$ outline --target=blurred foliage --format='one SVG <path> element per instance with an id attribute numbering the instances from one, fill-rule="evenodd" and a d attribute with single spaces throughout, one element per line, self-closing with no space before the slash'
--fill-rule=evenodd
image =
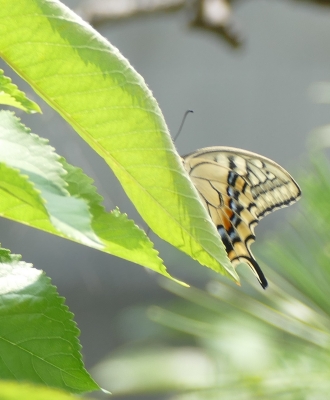
<path id="1" fill-rule="evenodd" d="M 240 288 L 227 280 L 210 281 L 205 291 L 194 288 L 187 289 L 163 280 L 161 286 L 176 295 L 176 299 L 164 307 L 148 307 L 145 317 L 142 310 L 132 310 L 121 318 L 121 327 L 131 344 L 113 354 L 94 368 L 94 375 L 102 385 L 110 387 L 113 393 L 119 395 L 138 393 L 167 393 L 170 400 L 229 399 L 328 399 L 330 390 L 330 300 L 329 296 L 330 278 L 330 165 L 324 151 L 314 148 L 297 177 L 303 194 L 301 203 L 288 224 L 272 234 L 272 238 L 255 244 L 259 260 L 265 260 L 263 267 L 270 278 L 270 286 L 263 292 L 252 279 L 250 271 Z M 145 321 L 143 333 L 134 334 L 134 316 Z M 313 136 L 318 142 L 318 147 L 322 146 L 319 136 Z M 159 324 L 157 329 L 153 326 L 151 320 Z"/>
<path id="2" fill-rule="evenodd" d="M 122 21 L 131 18 L 135 18 L 147 14 L 177 12 L 183 9 L 187 11 L 187 19 L 189 24 L 192 29 L 198 28 L 202 32 L 210 32 L 234 48 L 240 48 L 246 43 L 245 32 L 235 14 L 235 9 L 243 2 L 235 0 L 129 0 L 83 0 L 77 11 L 82 17 L 90 23 L 95 26 L 109 22 Z M 330 0 L 293 0 L 293 4 L 313 4 L 319 7 L 330 7 Z"/>
<path id="3" fill-rule="evenodd" d="M 81 5 L 77 11 L 82 17 L 90 23 L 95 26 L 108 22 L 121 21 L 130 18 L 138 17 L 141 15 L 167 12 L 177 12 L 183 9 L 187 11 L 187 20 L 191 28 L 198 28 L 204 31 L 210 32 L 225 40 L 233 47 L 238 47 L 243 44 L 243 36 L 239 27 L 234 18 L 230 1 L 224 0 L 120 0 L 100 0 L 96 2 L 92 0 L 85 0 Z"/>

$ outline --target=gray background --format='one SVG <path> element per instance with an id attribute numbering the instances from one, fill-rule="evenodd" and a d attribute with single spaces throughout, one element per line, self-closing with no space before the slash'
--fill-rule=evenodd
<path id="1" fill-rule="evenodd" d="M 131 19 L 125 22 L 103 25 L 100 30 L 129 60 L 146 81 L 159 103 L 171 132 L 176 133 L 185 110 L 193 108 L 194 114 L 189 116 L 177 144 L 179 153 L 184 154 L 201 147 L 216 145 L 233 146 L 260 153 L 275 160 L 295 175 L 299 174 L 299 163 L 305 152 L 306 138 L 312 129 L 330 121 L 329 106 L 313 104 L 308 95 L 308 89 L 313 82 L 330 79 L 330 9 L 298 2 L 253 0 L 240 3 L 235 12 L 247 37 L 247 42 L 243 49 L 235 50 L 212 34 L 189 30 L 186 26 L 186 16 L 184 12 Z M 157 275 L 149 274 L 141 267 L 102 253 L 2 219 L 0 223 L 1 243 L 15 253 L 22 254 L 24 260 L 45 271 L 51 278 L 72 311 L 81 330 L 81 338 L 86 365 L 90 367 L 117 346 L 125 341 L 125 335 L 118 330 L 116 320 L 122 309 L 133 304 L 158 304 L 170 296 L 157 286 Z M 14 81 L 42 106 L 43 115 L 21 116 L 23 120 L 35 133 L 48 138 L 57 151 L 71 163 L 80 167 L 93 178 L 109 209 L 116 205 L 139 223 L 143 223 L 104 162 L 88 148 L 78 135 L 46 105 L 16 76 L 1 64 Z M 150 234 L 171 273 L 189 282 L 202 286 L 210 272 Z M 266 218 L 257 229 L 257 236 L 261 237 L 276 226 L 278 219 L 286 219 L 286 210 Z M 66 1 L 74 8 L 80 2 Z"/>

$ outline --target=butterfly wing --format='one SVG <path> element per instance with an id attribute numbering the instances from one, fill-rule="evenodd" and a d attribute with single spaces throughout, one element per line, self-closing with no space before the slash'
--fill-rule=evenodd
<path id="1" fill-rule="evenodd" d="M 201 149 L 183 157 L 183 163 L 204 204 L 217 228 L 226 249 L 229 258 L 234 266 L 241 263 L 247 263 L 258 279 L 263 288 L 267 288 L 267 280 L 251 252 L 250 247 L 255 240 L 254 228 L 264 216 L 275 210 L 288 206 L 298 200 L 301 195 L 300 188 L 288 172 L 270 159 L 248 151 L 227 147 L 213 147 Z"/>

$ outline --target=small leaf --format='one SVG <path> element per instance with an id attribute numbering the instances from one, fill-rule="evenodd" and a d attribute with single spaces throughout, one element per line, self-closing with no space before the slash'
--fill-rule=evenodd
<path id="1" fill-rule="evenodd" d="M 121 214 L 118 208 L 107 213 L 101 204 L 102 198 L 96 191 L 95 187 L 92 184 L 92 180 L 83 173 L 82 170 L 69 164 L 62 157 L 61 162 L 67 172 L 66 179 L 68 185 L 67 189 L 71 196 L 77 196 L 84 199 L 88 202 L 93 219 L 92 226 L 95 232 L 102 241 L 105 246 L 104 251 L 126 259 L 135 263 L 138 263 L 155 271 L 185 286 L 186 284 L 173 278 L 167 271 L 161 260 L 158 256 L 158 252 L 153 249 L 153 244 L 142 230 L 135 225 L 133 221 L 128 219 L 126 214 Z"/>
<path id="2" fill-rule="evenodd" d="M 28 180 L 27 176 L 20 175 L 19 171 L 9 167 L 0 161 L 0 190 L 1 194 L 0 199 L 0 214 L 4 215 L 9 218 L 14 219 L 21 220 L 21 222 L 27 222 L 29 219 L 29 212 L 26 213 L 27 208 L 31 208 L 36 219 L 40 220 L 40 218 L 48 218 L 48 214 L 40 194 Z M 18 208 L 18 204 L 22 204 L 23 209 Z"/>
<path id="3" fill-rule="evenodd" d="M 102 244 L 96 236 L 91 227 L 91 216 L 87 205 L 84 200 L 75 198 L 70 196 L 66 189 L 66 183 L 64 177 L 66 173 L 59 161 L 59 156 L 55 153 L 53 148 L 47 144 L 48 141 L 30 133 L 30 131 L 11 113 L 7 111 L 0 111 L 0 162 L 4 163 L 8 166 L 20 170 L 21 174 L 27 175 L 34 186 L 44 200 L 44 205 L 47 210 L 51 224 L 64 235 L 82 243 L 98 248 L 102 248 Z"/>
<path id="4" fill-rule="evenodd" d="M 51 285 L 50 280 L 44 273 L 21 261 L 17 255 L 11 256 L 8 251 L 1 249 L 0 256 L 0 297 L 1 301 L 0 310 L 0 377 L 4 379 L 27 380 L 31 382 L 40 383 L 78 393 L 100 389 L 84 368 L 80 351 L 81 347 L 78 340 L 79 331 L 73 320 L 73 315 L 64 304 L 63 298 L 59 297 L 55 287 Z"/>
<path id="5" fill-rule="evenodd" d="M 0 69 L 0 104 L 3 104 L 15 107 L 23 110 L 28 113 L 34 113 L 38 112 L 41 113 L 40 107 L 34 102 L 26 97 L 25 93 L 19 90 L 18 90 L 17 86 L 11 83 L 11 78 L 4 76 L 4 71 Z"/>

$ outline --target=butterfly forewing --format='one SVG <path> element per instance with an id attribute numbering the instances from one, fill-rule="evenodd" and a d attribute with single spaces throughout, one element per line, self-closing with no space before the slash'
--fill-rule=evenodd
<path id="1" fill-rule="evenodd" d="M 183 157 L 184 165 L 192 181 L 199 193 L 203 203 L 215 224 L 225 246 L 229 258 L 233 264 L 245 263 L 249 265 L 263 287 L 267 287 L 267 281 L 251 252 L 250 245 L 255 239 L 254 228 L 262 217 L 275 210 L 289 205 L 298 200 L 301 194 L 300 188 L 288 172 L 271 160 L 257 154 L 239 149 L 224 147 L 213 147 L 202 149 Z"/>

